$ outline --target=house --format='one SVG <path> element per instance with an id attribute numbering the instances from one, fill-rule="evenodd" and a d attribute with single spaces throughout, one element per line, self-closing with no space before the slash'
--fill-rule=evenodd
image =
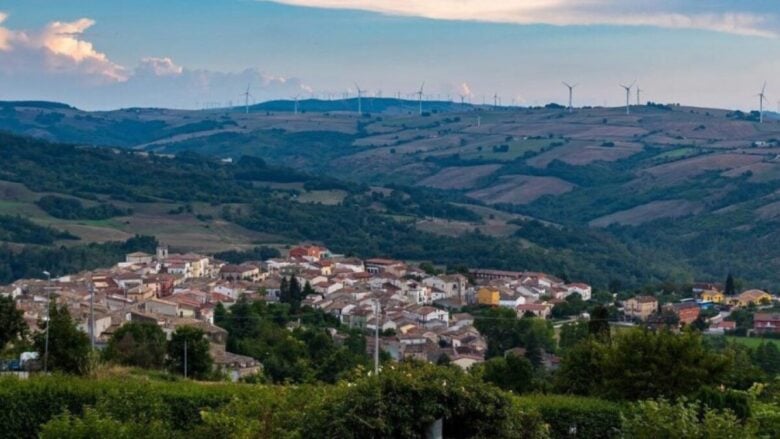
<path id="1" fill-rule="evenodd" d="M 179 309 L 178 304 L 170 301 L 159 299 L 152 298 L 146 301 L 143 306 L 146 311 L 150 313 L 158 314 L 166 316 L 170 316 L 174 317 L 179 316 Z"/>
<path id="2" fill-rule="evenodd" d="M 301 258 L 310 260 L 314 261 L 318 261 L 326 256 L 328 253 L 327 249 L 318 246 L 310 245 L 300 246 L 292 248 L 289 252 L 289 258 Z"/>
<path id="3" fill-rule="evenodd" d="M 523 296 L 517 293 L 509 291 L 500 291 L 499 298 L 499 306 L 514 309 L 518 306 L 526 303 L 526 298 Z"/>
<path id="4" fill-rule="evenodd" d="M 753 329 L 756 334 L 775 334 L 780 333 L 780 313 L 756 313 L 754 316 L 754 325 Z"/>
<path id="5" fill-rule="evenodd" d="M 700 308 L 698 304 L 692 301 L 685 302 L 665 305 L 665 308 L 675 313 L 678 316 L 680 325 L 687 325 L 692 323 L 700 316 Z"/>
<path id="6" fill-rule="evenodd" d="M 262 364 L 258 361 L 251 357 L 231 353 L 226 351 L 223 345 L 210 344 L 210 354 L 213 360 L 213 364 L 217 370 L 228 375 L 231 381 L 236 382 L 240 379 L 250 376 L 259 374 L 262 370 Z"/>
<path id="7" fill-rule="evenodd" d="M 569 295 L 575 293 L 579 294 L 583 301 L 587 301 L 591 299 L 592 293 L 592 289 L 589 285 L 581 283 L 575 283 L 566 285 L 567 290 Z"/>
<path id="8" fill-rule="evenodd" d="M 496 289 L 488 287 L 483 287 L 478 290 L 477 297 L 477 303 L 480 305 L 498 306 L 500 303 L 500 292 Z"/>
<path id="9" fill-rule="evenodd" d="M 388 273 L 400 277 L 405 275 L 406 271 L 406 266 L 403 262 L 395 260 L 380 258 L 373 258 L 365 261 L 365 270 L 371 274 Z"/>
<path id="10" fill-rule="evenodd" d="M 692 285 L 692 291 L 695 295 L 699 295 L 705 291 L 711 291 L 713 290 L 718 291 L 722 291 L 722 286 L 716 283 L 706 282 L 699 282 Z"/>
<path id="11" fill-rule="evenodd" d="M 757 305 L 768 304 L 772 302 L 772 296 L 765 292 L 761 290 L 755 289 L 751 289 L 739 294 L 736 298 L 732 300 L 732 304 L 741 306 L 745 307 L 751 304 Z"/>
<path id="12" fill-rule="evenodd" d="M 416 307 L 411 307 L 408 311 L 408 316 L 422 324 L 426 324 L 435 320 L 444 322 L 448 322 L 449 318 L 449 314 L 447 311 L 429 306 L 420 306 Z"/>
<path id="13" fill-rule="evenodd" d="M 517 306 L 517 317 L 522 318 L 526 313 L 530 313 L 539 318 L 546 319 L 551 314 L 552 306 L 548 304 L 538 303 L 534 303 L 532 304 L 525 304 Z"/>
<path id="14" fill-rule="evenodd" d="M 645 322 L 658 308 L 658 303 L 657 299 L 651 296 L 637 296 L 624 301 L 624 313 L 628 316 L 635 317 Z"/>
<path id="15" fill-rule="evenodd" d="M 247 280 L 248 281 L 258 281 L 261 275 L 260 268 L 256 266 L 247 264 L 236 265 L 232 264 L 222 266 L 219 272 L 220 279 L 231 281 Z"/>
<path id="16" fill-rule="evenodd" d="M 705 302 L 709 302 L 716 303 L 720 304 L 725 302 L 725 295 L 721 291 L 714 289 L 709 290 L 705 290 L 700 293 L 700 299 Z"/>
<path id="17" fill-rule="evenodd" d="M 707 329 L 707 333 L 713 335 L 723 335 L 727 331 L 732 331 L 736 329 L 736 321 L 728 321 L 722 320 L 711 324 L 709 328 Z"/>
<path id="18" fill-rule="evenodd" d="M 153 259 L 152 255 L 142 252 L 133 252 L 135 253 L 130 253 L 126 255 L 126 262 L 129 264 L 151 264 Z"/>

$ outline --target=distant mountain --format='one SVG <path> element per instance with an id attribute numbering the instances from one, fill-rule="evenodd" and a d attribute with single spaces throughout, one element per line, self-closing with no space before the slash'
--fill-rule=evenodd
<path id="1" fill-rule="evenodd" d="M 362 112 L 370 114 L 387 113 L 396 115 L 411 114 L 419 114 L 419 102 L 415 100 L 375 97 L 365 97 L 361 99 Z M 316 99 L 303 99 L 298 101 L 298 111 L 302 113 L 309 112 L 358 112 L 358 98 L 349 98 L 347 99 L 326 100 Z M 445 112 L 468 111 L 479 107 L 466 103 L 462 104 L 449 101 L 426 101 L 423 107 L 425 112 Z M 295 100 L 274 100 L 250 106 L 250 111 L 295 112 Z"/>

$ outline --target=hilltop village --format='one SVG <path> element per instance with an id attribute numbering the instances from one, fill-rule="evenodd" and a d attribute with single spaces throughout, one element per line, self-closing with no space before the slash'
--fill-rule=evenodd
<path id="1" fill-rule="evenodd" d="M 487 306 L 513 309 L 517 317 L 556 318 L 557 326 L 590 318 L 586 306 L 570 315 L 553 312 L 568 304 L 590 302 L 593 294 L 591 286 L 583 283 L 568 283 L 546 273 L 472 269 L 465 273 L 436 274 L 404 261 L 381 258 L 361 259 L 333 254 L 326 248 L 315 245 L 301 245 L 289 249 L 285 257 L 234 264 L 196 253 L 169 253 L 167 247 L 159 246 L 155 255 L 139 252 L 127 254 L 125 260 L 110 268 L 66 275 L 48 280 L 24 279 L 0 288 L 0 294 L 13 298 L 33 333 L 45 319 L 48 301 L 66 306 L 81 330 L 93 337 L 97 347 L 104 346 L 115 332 L 127 322 L 144 322 L 157 324 L 169 337 L 179 327 L 194 326 L 202 330 L 210 342 L 210 354 L 217 368 L 236 380 L 262 371 L 262 364 L 256 359 L 226 351 L 227 331 L 215 324 L 215 309 L 219 306 L 228 309 L 244 296 L 248 301 L 281 302 L 284 288 L 294 282 L 301 287 L 298 308 L 320 311 L 336 319 L 341 327 L 361 331 L 365 337 L 367 354 L 373 353 L 378 339 L 382 353 L 397 361 L 408 359 L 436 362 L 444 356 L 452 363 L 465 369 L 486 360 L 487 340 L 474 325 L 475 317 L 464 310 Z M 620 301 L 615 293 L 610 300 L 621 307 L 609 319 L 619 325 L 671 326 L 676 327 L 704 322 L 709 333 L 720 334 L 737 329 L 737 322 L 728 319 L 732 309 L 766 307 L 776 299 L 761 290 L 748 290 L 735 297 L 726 296 L 717 284 L 696 284 L 693 293 L 697 298 L 665 303 L 651 295 L 636 295 Z M 752 331 L 758 335 L 780 331 L 780 314 L 755 312 Z M 544 352 L 545 367 L 554 368 L 559 361 L 555 354 Z M 334 329 L 329 332 L 336 342 L 343 342 L 344 335 Z"/>
<path id="2" fill-rule="evenodd" d="M 225 351 L 226 330 L 214 325 L 214 310 L 219 303 L 227 309 L 243 296 L 250 300 L 278 302 L 283 284 L 294 278 L 305 294 L 299 306 L 322 311 L 338 319 L 343 326 L 365 331 L 369 353 L 374 349 L 374 334 L 379 325 L 381 349 L 396 360 L 412 358 L 434 362 L 444 354 L 454 363 L 464 368 L 485 360 L 487 342 L 474 326 L 474 319 L 470 314 L 457 312 L 463 307 L 478 304 L 513 308 L 521 318 L 527 312 L 546 319 L 556 302 L 576 293 L 589 300 L 592 288 L 584 284 L 567 284 L 551 275 L 490 270 L 473 270 L 466 274 L 430 274 L 404 261 L 376 258 L 363 260 L 336 255 L 321 246 L 303 245 L 290 249 L 286 257 L 232 265 L 201 254 L 176 254 L 161 246 L 154 255 L 139 252 L 126 255 L 126 260 L 110 268 L 72 274 L 49 280 L 23 279 L 1 288 L 0 293 L 14 298 L 32 332 L 36 331 L 46 312 L 48 299 L 66 306 L 83 331 L 90 334 L 90 316 L 94 315 L 94 336 L 98 347 L 108 341 L 113 333 L 128 321 L 155 322 L 169 335 L 180 326 L 197 326 L 205 332 L 210 342 L 215 365 L 239 377 L 256 373 L 261 365 L 251 358 Z"/>

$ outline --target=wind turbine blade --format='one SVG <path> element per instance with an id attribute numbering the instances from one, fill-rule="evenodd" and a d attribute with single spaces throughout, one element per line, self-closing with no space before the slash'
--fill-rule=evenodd
<path id="1" fill-rule="evenodd" d="M 763 95 L 765 93 L 766 85 L 767 85 L 766 81 L 765 81 L 762 88 L 761 94 Z"/>

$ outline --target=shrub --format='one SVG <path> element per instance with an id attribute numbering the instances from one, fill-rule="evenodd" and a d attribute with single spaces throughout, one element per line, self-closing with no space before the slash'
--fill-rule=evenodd
<path id="1" fill-rule="evenodd" d="M 551 437 L 616 438 L 621 437 L 621 405 L 593 398 L 553 395 L 518 396 L 518 404 L 521 409 L 538 411 L 545 423 L 549 425 Z"/>

